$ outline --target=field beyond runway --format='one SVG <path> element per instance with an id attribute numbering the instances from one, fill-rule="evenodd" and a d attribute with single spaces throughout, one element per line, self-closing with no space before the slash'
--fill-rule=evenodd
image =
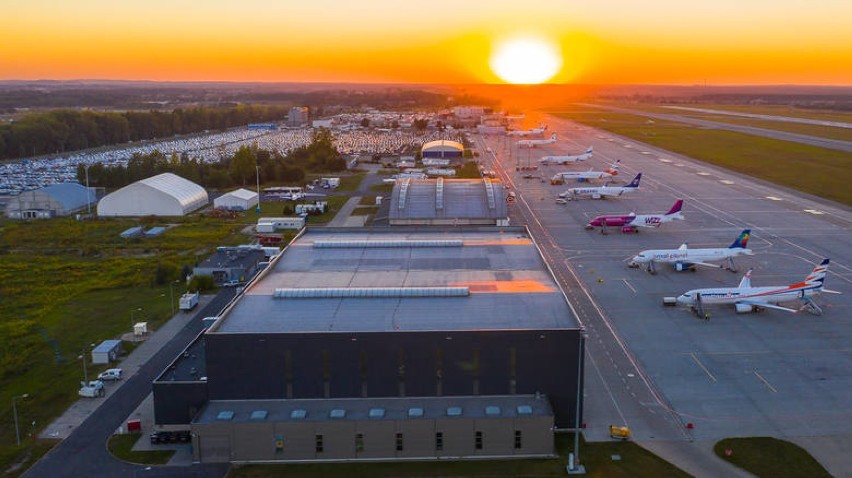
<path id="1" fill-rule="evenodd" d="M 793 437 L 847 435 L 852 412 L 852 267 L 852 214 L 845 206 L 803 198 L 797 193 L 606 132 L 552 117 L 545 121 L 561 138 L 556 145 L 518 153 L 507 138 L 486 136 L 484 146 L 492 148 L 508 175 L 509 184 L 529 206 L 545 231 L 538 243 L 552 242 L 561 255 L 550 260 L 567 261 L 602 311 L 600 319 L 594 311 L 580 312 L 590 331 L 585 414 L 589 439 L 606 439 L 605 429 L 610 422 L 631 426 L 637 440 L 677 439 L 679 431 L 645 426 L 661 415 L 673 412 L 682 422 L 673 426 L 694 425 L 686 433 L 689 439 L 704 440 L 743 436 Z M 699 320 L 687 310 L 662 307 L 662 297 L 679 295 L 688 289 L 736 285 L 747 268 L 754 267 L 753 285 L 786 285 L 801 280 L 823 256 L 832 260 L 826 286 L 844 294 L 818 296 L 824 316 L 776 311 L 739 315 L 730 307 L 713 307 L 710 321 Z M 685 241 L 692 247 L 725 247 L 745 228 L 753 229 L 749 245 L 756 255 L 738 261 L 739 273 L 710 269 L 681 273 L 662 267 L 656 276 L 626 266 L 626 259 L 646 248 L 676 248 Z M 574 185 L 552 186 L 545 180 L 560 170 L 604 169 L 618 159 L 622 162 L 621 182 L 629 181 L 637 172 L 643 172 L 641 190 L 626 198 L 602 201 L 583 200 L 561 205 L 554 203 L 557 193 Z M 582 226 L 597 214 L 665 212 L 677 198 L 685 198 L 684 220 L 634 234 L 588 232 Z M 577 166 L 545 166 L 528 179 L 514 168 L 548 154 L 574 154 L 594 145 L 594 158 Z M 626 356 L 635 358 L 636 368 L 611 356 L 623 341 Z M 647 386 L 660 394 L 659 400 L 644 400 L 642 390 Z"/>

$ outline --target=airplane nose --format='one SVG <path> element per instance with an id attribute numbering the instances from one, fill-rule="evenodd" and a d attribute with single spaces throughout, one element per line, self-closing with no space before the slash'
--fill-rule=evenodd
<path id="1" fill-rule="evenodd" d="M 682 296 L 677 297 L 676 302 L 681 305 L 687 305 L 690 303 L 689 298 L 688 298 L 684 295 L 680 295 Z"/>

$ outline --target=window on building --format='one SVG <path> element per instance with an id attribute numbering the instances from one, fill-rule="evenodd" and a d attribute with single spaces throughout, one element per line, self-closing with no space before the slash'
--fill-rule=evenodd
<path id="1" fill-rule="evenodd" d="M 436 432 L 435 437 L 435 447 L 436 451 L 442 451 L 443 449 L 443 433 L 441 432 Z"/>
<path id="2" fill-rule="evenodd" d="M 324 451 L 323 435 L 322 434 L 319 434 L 315 435 L 315 449 L 316 453 L 323 453 Z"/>
<path id="3" fill-rule="evenodd" d="M 475 449 L 478 450 L 482 450 L 483 448 L 483 432 L 479 431 L 475 431 Z"/>
<path id="4" fill-rule="evenodd" d="M 364 451 L 364 435 L 360 433 L 359 433 L 355 435 L 355 451 L 359 453 Z"/>
<path id="5" fill-rule="evenodd" d="M 396 433 L 396 451 L 403 451 L 403 434 L 401 433 Z"/>
<path id="6" fill-rule="evenodd" d="M 514 433 L 514 448 L 517 449 L 521 449 L 522 447 L 522 432 L 519 430 L 515 430 Z"/>

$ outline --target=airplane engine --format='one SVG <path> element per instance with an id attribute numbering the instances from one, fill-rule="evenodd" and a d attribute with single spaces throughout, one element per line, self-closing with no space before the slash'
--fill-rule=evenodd
<path id="1" fill-rule="evenodd" d="M 755 308 L 751 305 L 745 304 L 735 304 L 736 312 L 741 314 L 744 313 L 748 313 L 752 312 Z"/>
<path id="2" fill-rule="evenodd" d="M 694 270 L 693 266 L 689 264 L 681 263 L 676 263 L 675 262 L 674 267 L 676 271 L 680 272 L 688 270 Z"/>
<path id="3" fill-rule="evenodd" d="M 625 233 L 638 233 L 639 231 L 638 229 L 632 226 L 623 226 L 622 228 L 622 232 Z"/>

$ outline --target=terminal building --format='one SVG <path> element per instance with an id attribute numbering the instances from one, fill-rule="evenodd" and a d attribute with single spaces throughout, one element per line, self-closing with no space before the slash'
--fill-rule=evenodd
<path id="1" fill-rule="evenodd" d="M 76 183 L 61 183 L 34 190 L 24 192 L 10 200 L 6 205 L 5 214 L 11 219 L 44 219 L 65 216 L 90 208 L 97 202 L 94 190 Z"/>
<path id="2" fill-rule="evenodd" d="M 425 459 L 553 456 L 553 428 L 571 428 L 582 422 L 583 332 L 564 295 L 527 230 L 520 227 L 417 228 L 398 227 L 364 229 L 306 228 L 220 314 L 153 383 L 155 422 L 160 429 L 192 429 L 196 462 L 260 462 Z"/>

